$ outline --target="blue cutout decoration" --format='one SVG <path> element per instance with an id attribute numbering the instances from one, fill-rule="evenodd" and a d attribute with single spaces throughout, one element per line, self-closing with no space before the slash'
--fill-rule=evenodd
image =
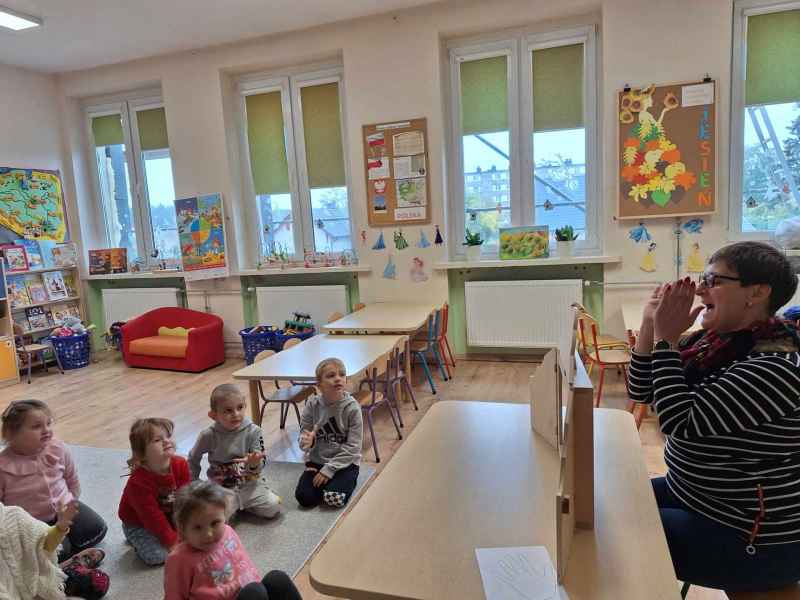
<path id="1" fill-rule="evenodd" d="M 386 246 L 384 240 L 383 233 L 381 232 L 377 240 L 373 246 L 372 247 L 373 250 L 382 250 L 386 248 Z"/>
<path id="2" fill-rule="evenodd" d="M 396 279 L 396 266 L 393 261 L 391 253 L 388 258 L 388 261 L 383 272 L 383 277 L 387 279 Z"/>
<path id="3" fill-rule="evenodd" d="M 642 243 L 649 242 L 652 238 L 644 223 L 640 223 L 639 225 L 633 228 L 629 232 L 629 238 L 638 243 Z"/>
<path id="4" fill-rule="evenodd" d="M 418 242 L 417 245 L 418 248 L 426 248 L 430 246 L 431 245 L 426 236 L 423 230 L 420 230 L 420 237 Z"/>
<path id="5" fill-rule="evenodd" d="M 702 232 L 703 220 L 704 219 L 696 218 L 690 220 L 683 224 L 683 228 L 686 232 L 695 234 L 699 234 Z"/>

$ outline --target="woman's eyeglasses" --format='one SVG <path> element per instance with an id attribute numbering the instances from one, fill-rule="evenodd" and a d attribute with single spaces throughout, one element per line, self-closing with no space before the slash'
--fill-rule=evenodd
<path id="1" fill-rule="evenodd" d="M 711 272 L 703 272 L 698 277 L 698 283 L 702 283 L 708 288 L 713 288 L 722 280 L 737 281 L 741 281 L 741 278 L 737 277 L 727 276 L 721 275 Z"/>

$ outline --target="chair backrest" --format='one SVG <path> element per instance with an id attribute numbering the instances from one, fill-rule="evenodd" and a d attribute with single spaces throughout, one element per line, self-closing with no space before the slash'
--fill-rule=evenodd
<path id="1" fill-rule="evenodd" d="M 303 341 L 298 338 L 291 338 L 285 342 L 282 349 L 285 350 L 290 348 L 296 345 L 301 343 L 301 341 Z"/>
<path id="2" fill-rule="evenodd" d="M 343 314 L 337 311 L 332 313 L 331 313 L 328 318 L 327 323 L 330 323 L 340 319 L 343 318 Z"/>
<path id="3" fill-rule="evenodd" d="M 578 324 L 579 328 L 581 349 L 582 353 L 589 357 L 592 360 L 599 363 L 600 359 L 597 337 L 597 327 L 596 322 L 590 320 L 591 332 L 591 345 L 587 344 L 586 337 L 584 319 L 581 319 L 579 314 Z M 590 355 L 594 352 L 594 356 Z"/>
<path id="4" fill-rule="evenodd" d="M 365 308 L 366 305 L 363 303 L 358 302 L 360 303 L 355 304 L 353 308 L 353 312 L 358 311 L 364 308 Z"/>
<path id="5" fill-rule="evenodd" d="M 436 342 L 440 333 L 442 309 L 437 309 L 429 319 L 428 324 L 428 333 L 427 340 L 430 345 Z"/>
<path id="6" fill-rule="evenodd" d="M 442 307 L 442 321 L 440 335 L 442 336 L 446 336 L 448 331 L 449 309 L 449 303 L 444 303 Z"/>
<path id="7" fill-rule="evenodd" d="M 256 355 L 253 361 L 253 365 L 254 364 L 271 356 L 277 353 L 273 350 L 263 350 Z"/>

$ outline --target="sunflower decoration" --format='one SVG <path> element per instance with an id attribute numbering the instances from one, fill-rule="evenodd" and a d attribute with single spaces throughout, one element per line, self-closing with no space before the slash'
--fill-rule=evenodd
<path id="1" fill-rule="evenodd" d="M 663 124 L 665 114 L 679 107 L 679 100 L 673 92 L 667 92 L 662 101 L 663 107 L 657 120 L 651 113 L 654 103 L 653 97 L 655 86 L 651 85 L 645 88 L 636 88 L 628 90 L 621 96 L 619 117 L 620 123 L 631 126 L 623 143 L 621 176 L 624 181 L 623 190 L 629 198 L 636 202 L 653 203 L 662 207 L 673 201 L 678 201 L 682 195 L 696 183 L 696 177 L 681 160 L 681 152 L 667 136 Z"/>

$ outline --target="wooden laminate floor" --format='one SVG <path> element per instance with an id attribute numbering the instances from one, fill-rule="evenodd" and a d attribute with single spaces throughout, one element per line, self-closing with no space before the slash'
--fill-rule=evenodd
<path id="1" fill-rule="evenodd" d="M 133 419 L 142 416 L 160 416 L 172 419 L 176 425 L 176 439 L 180 453 L 187 454 L 200 430 L 208 426 L 208 400 L 212 389 L 218 384 L 231 382 L 231 373 L 243 366 L 242 360 L 231 359 L 221 366 L 201 374 L 176 373 L 127 368 L 117 354 L 108 354 L 88 367 L 61 375 L 51 370 L 50 374 L 36 373 L 31 385 L 23 383 L 0 389 L 0 411 L 12 400 L 35 398 L 48 402 L 56 416 L 56 431 L 60 438 L 70 443 L 89 446 L 128 449 L 128 430 Z M 408 435 L 433 402 L 441 400 L 528 402 L 528 378 L 536 369 L 535 363 L 463 360 L 458 362 L 453 381 L 445 382 L 436 377 L 437 395 L 432 395 L 419 369 L 415 369 L 414 388 L 420 410 L 415 412 L 410 404 L 400 407 L 405 421 L 404 437 Z M 274 460 L 302 460 L 302 454 L 297 445 L 298 427 L 295 417 L 290 413 L 285 431 L 279 428 L 278 408 L 276 404 L 268 410 L 263 425 L 270 458 Z M 365 435 L 364 462 L 380 470 L 389 460 L 402 442 L 397 439 L 388 414 L 376 410 L 375 429 L 382 461 L 375 464 L 369 436 Z M 641 433 L 643 452 L 651 475 L 662 475 L 666 469 L 663 459 L 663 439 L 653 418 L 643 422 Z M 625 407 L 624 387 L 621 379 L 609 372 L 604 388 L 603 406 L 621 408 Z M 305 566 L 295 580 L 305 600 L 317 600 L 330 598 L 316 592 L 310 585 Z M 688 596 L 689 600 L 724 600 L 725 594 L 716 591 L 693 587 Z"/>

